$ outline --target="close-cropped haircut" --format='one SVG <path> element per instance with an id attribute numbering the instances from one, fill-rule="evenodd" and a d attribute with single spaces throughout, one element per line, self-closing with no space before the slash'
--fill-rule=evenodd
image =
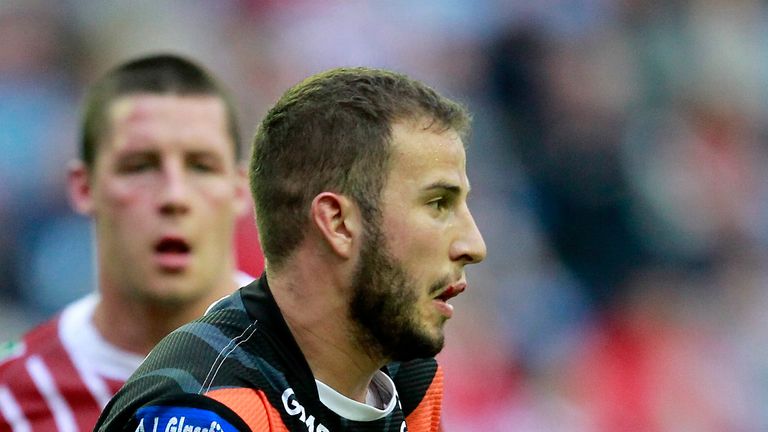
<path id="1" fill-rule="evenodd" d="M 465 138 L 470 128 L 470 115 L 463 106 L 443 96 L 424 84 L 401 74 L 385 70 L 366 68 L 337 68 L 310 77 L 288 90 L 268 112 L 256 132 L 249 175 L 263 252 L 270 267 L 278 269 L 301 242 L 308 226 L 310 204 L 317 194 L 328 191 L 344 194 L 357 203 L 367 224 L 379 219 L 379 199 L 390 169 L 392 125 L 400 122 L 427 123 L 425 128 L 437 132 L 453 130 Z"/>
<path id="2" fill-rule="evenodd" d="M 91 87 L 86 97 L 82 123 L 80 156 L 88 168 L 92 168 L 101 142 L 109 133 L 110 123 L 109 112 L 113 102 L 121 97 L 138 94 L 174 95 L 185 96 L 212 96 L 220 98 L 225 106 L 228 132 L 233 142 L 236 158 L 240 153 L 240 139 L 235 107 L 227 90 L 206 69 L 192 61 L 177 55 L 159 54 L 135 59 L 122 64 L 112 69 Z"/>

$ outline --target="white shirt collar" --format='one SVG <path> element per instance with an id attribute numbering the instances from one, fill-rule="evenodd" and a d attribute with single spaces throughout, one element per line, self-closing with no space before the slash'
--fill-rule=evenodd
<path id="1" fill-rule="evenodd" d="M 370 421 L 379 419 L 385 417 L 393 411 L 397 403 L 397 393 L 393 382 L 390 377 L 381 371 L 377 371 L 372 380 L 368 390 L 367 401 L 374 403 L 379 400 L 385 407 L 381 409 L 371 405 L 362 403 L 346 397 L 329 386 L 318 380 L 315 379 L 320 400 L 325 406 L 335 413 L 347 419 L 355 421 Z"/>

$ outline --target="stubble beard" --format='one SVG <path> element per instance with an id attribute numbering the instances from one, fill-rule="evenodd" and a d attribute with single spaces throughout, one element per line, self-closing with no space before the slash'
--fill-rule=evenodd
<path id="1" fill-rule="evenodd" d="M 374 358 L 380 357 L 388 361 L 405 361 L 421 358 L 433 357 L 442 350 L 444 343 L 444 336 L 441 331 L 436 335 L 430 334 L 423 323 L 419 322 L 420 317 L 418 287 L 399 262 L 389 254 L 381 230 L 372 222 L 366 231 L 366 240 L 361 251 L 360 261 L 353 279 L 353 293 L 350 305 L 350 314 L 354 324 L 353 335 L 362 349 Z M 438 281 L 431 287 L 429 293 L 445 285 L 446 281 Z"/>

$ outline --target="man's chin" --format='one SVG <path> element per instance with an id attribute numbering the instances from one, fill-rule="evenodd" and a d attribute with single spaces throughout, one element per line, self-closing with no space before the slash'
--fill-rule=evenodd
<path id="1" fill-rule="evenodd" d="M 166 307 L 183 305 L 199 299 L 200 295 L 195 294 L 195 291 L 190 289 L 190 284 L 179 281 L 174 281 L 174 283 L 169 283 L 166 280 L 165 283 L 155 285 L 150 289 L 143 289 L 136 293 L 138 298 L 143 302 L 160 306 Z"/>
<path id="2" fill-rule="evenodd" d="M 404 352 L 401 352 L 391 356 L 389 356 L 393 361 L 404 362 L 410 361 L 418 359 L 428 358 L 432 358 L 438 355 L 442 350 L 442 346 L 425 345 L 421 347 L 415 347 Z"/>
<path id="3" fill-rule="evenodd" d="M 416 334 L 412 333 L 400 339 L 397 344 L 389 349 L 389 357 L 396 361 L 408 361 L 420 358 L 430 358 L 436 356 L 444 348 L 445 339 L 441 329 L 437 335 L 429 335 L 422 333 Z"/>

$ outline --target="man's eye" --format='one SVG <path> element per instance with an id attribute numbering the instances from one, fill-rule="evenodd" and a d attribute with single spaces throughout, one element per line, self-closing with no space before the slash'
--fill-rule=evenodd
<path id="1" fill-rule="evenodd" d="M 446 199 L 441 197 L 442 198 L 437 198 L 430 201 L 426 204 L 436 210 L 440 211 L 444 209 L 446 206 Z"/>
<path id="2" fill-rule="evenodd" d="M 212 164 L 204 162 L 198 162 L 191 162 L 190 164 L 190 168 L 196 171 L 201 172 L 211 172 L 215 171 L 215 167 Z"/>
<path id="3" fill-rule="evenodd" d="M 118 171 L 121 173 L 129 174 L 145 172 L 155 167 L 155 164 L 151 159 L 131 159 L 122 161 L 118 166 Z"/>
<path id="4" fill-rule="evenodd" d="M 221 164 L 217 159 L 208 157 L 200 157 L 198 158 L 193 158 L 189 159 L 187 163 L 189 168 L 197 172 L 206 173 L 211 173 L 220 171 L 222 169 Z"/>

